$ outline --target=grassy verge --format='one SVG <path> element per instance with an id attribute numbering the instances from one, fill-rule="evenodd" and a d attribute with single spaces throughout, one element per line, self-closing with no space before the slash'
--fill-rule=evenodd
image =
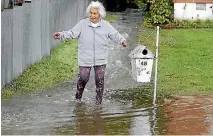
<path id="1" fill-rule="evenodd" d="M 107 12 L 107 15 L 104 19 L 111 23 L 117 22 L 119 19 L 117 15 L 113 15 L 115 14 L 109 12 L 108 14 Z"/>
<path id="2" fill-rule="evenodd" d="M 160 93 L 167 94 L 175 94 L 179 95 L 184 94 L 184 95 L 189 94 L 213 94 L 213 52 L 212 54 L 213 48 L 213 31 L 210 29 L 162 29 L 160 32 L 160 39 L 161 41 L 159 49 L 159 58 L 158 89 Z M 142 28 L 142 32 L 140 36 L 140 42 L 143 44 L 147 44 L 147 46 L 155 52 L 155 33 L 154 29 Z"/>
<path id="3" fill-rule="evenodd" d="M 77 40 L 72 40 L 68 41 L 65 41 L 58 46 L 53 50 L 51 52 L 51 56 L 49 57 L 44 58 L 39 62 L 34 64 L 30 67 L 19 77 L 12 83 L 12 87 L 3 88 L 2 91 L 2 98 L 6 98 L 11 97 L 15 95 L 19 95 L 25 93 L 36 91 L 54 86 L 54 85 L 63 81 L 71 79 L 72 77 L 76 75 L 78 69 L 77 68 Z"/>

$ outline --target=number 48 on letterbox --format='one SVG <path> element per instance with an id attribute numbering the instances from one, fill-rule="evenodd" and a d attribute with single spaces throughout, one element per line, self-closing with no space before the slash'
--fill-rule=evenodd
<path id="1" fill-rule="evenodd" d="M 154 55 L 147 47 L 142 45 L 138 45 L 129 55 L 130 58 L 131 56 L 132 73 L 133 79 L 138 82 L 149 82 L 151 81 L 152 69 L 153 65 Z"/>

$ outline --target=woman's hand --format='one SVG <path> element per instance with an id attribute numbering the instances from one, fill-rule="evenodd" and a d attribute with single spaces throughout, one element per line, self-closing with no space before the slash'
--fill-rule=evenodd
<path id="1" fill-rule="evenodd" d="M 53 38 L 56 39 L 60 39 L 61 35 L 59 32 L 55 32 L 53 35 Z"/>

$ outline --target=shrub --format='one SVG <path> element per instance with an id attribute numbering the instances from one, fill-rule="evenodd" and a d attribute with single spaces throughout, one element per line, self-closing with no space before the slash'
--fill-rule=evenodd
<path id="1" fill-rule="evenodd" d="M 150 10 L 151 23 L 154 24 L 167 24 L 171 22 L 172 19 L 173 21 L 173 4 L 171 0 L 155 0 L 153 4 L 151 5 Z"/>

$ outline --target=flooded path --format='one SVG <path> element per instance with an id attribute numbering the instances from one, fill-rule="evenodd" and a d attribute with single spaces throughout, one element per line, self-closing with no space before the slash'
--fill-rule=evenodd
<path id="1" fill-rule="evenodd" d="M 110 46 L 109 64 L 107 65 L 105 83 L 105 90 L 103 102 L 103 105 L 95 105 L 95 92 L 94 71 L 91 69 L 91 76 L 83 95 L 83 103 L 78 103 L 74 102 L 74 98 L 76 87 L 77 78 L 72 81 L 66 82 L 54 88 L 46 90 L 40 93 L 29 94 L 25 96 L 17 97 L 11 100 L 2 100 L 2 120 L 1 125 L 2 135 L 54 135 L 58 134 L 63 135 L 79 135 L 94 135 L 98 134 L 113 135 L 153 135 L 176 134 L 213 134 L 212 120 L 212 101 L 207 101 L 212 98 L 203 100 L 202 106 L 198 107 L 198 116 L 192 115 L 196 112 L 191 111 L 191 117 L 186 114 L 191 109 L 195 109 L 190 107 L 185 107 L 182 99 L 180 101 L 167 100 L 165 104 L 159 99 L 157 107 L 153 107 L 152 100 L 153 102 L 153 88 L 151 84 L 144 85 L 137 83 L 132 79 L 131 71 L 130 58 L 127 56 L 134 47 L 133 44 L 137 36 L 137 29 L 141 23 L 142 15 L 142 11 L 134 10 L 129 10 L 122 13 L 117 13 L 121 20 L 113 24 L 127 39 L 129 44 L 127 48 L 122 48 L 121 46 L 115 45 Z M 196 123 L 199 128 L 203 127 L 202 131 L 197 131 L 197 128 L 192 128 L 192 123 Z M 189 119 L 189 123 L 186 127 L 182 124 Z M 199 120 L 196 122 L 190 122 L 190 120 Z M 180 129 L 184 127 L 189 129 Z M 192 129 L 195 131 L 188 131 Z"/>

